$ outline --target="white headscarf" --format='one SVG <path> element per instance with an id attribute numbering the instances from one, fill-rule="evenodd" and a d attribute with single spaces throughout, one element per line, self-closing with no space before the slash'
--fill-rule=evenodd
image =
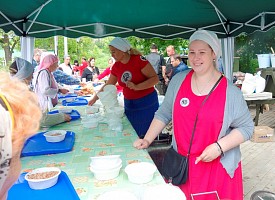
<path id="1" fill-rule="evenodd" d="M 189 39 L 190 43 L 195 40 L 200 40 L 205 42 L 211 47 L 214 52 L 216 56 L 216 64 L 218 60 L 218 59 L 221 55 L 221 45 L 219 40 L 217 36 L 214 32 L 210 31 L 203 30 L 199 30 L 195 32 L 194 32 Z"/>
<path id="2" fill-rule="evenodd" d="M 5 100 L 1 97 L 2 95 L 0 97 L 0 124 L 0 152 L 1 150 L 0 164 L 1 168 L 0 169 L 0 191 L 7 177 L 10 167 L 11 160 L 12 156 L 12 119 L 13 117 L 9 111 L 10 107 L 4 102 L 7 100 Z"/>
<path id="3" fill-rule="evenodd" d="M 16 58 L 15 60 L 17 68 L 17 73 L 13 76 L 16 77 L 21 80 L 27 79 L 29 77 L 33 74 L 34 70 L 34 68 L 31 63 L 24 59 L 20 58 Z"/>
<path id="4" fill-rule="evenodd" d="M 125 39 L 120 37 L 117 37 L 115 38 L 111 41 L 109 45 L 115 47 L 115 48 L 120 50 L 124 52 L 126 52 L 130 51 L 131 47 L 130 43 Z"/>

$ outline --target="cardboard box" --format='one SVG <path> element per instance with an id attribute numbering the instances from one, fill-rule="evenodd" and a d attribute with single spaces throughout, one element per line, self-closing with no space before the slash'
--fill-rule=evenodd
<path id="1" fill-rule="evenodd" d="M 275 138 L 274 137 L 274 129 L 267 126 L 255 126 L 254 131 L 254 133 L 251 139 L 251 141 L 259 143 L 269 142 L 273 142 Z"/>

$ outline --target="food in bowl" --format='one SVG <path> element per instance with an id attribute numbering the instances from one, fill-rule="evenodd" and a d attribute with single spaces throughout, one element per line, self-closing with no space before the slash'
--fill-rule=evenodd
<path id="1" fill-rule="evenodd" d="M 42 168 L 38 168 L 33 170 L 25 175 L 25 179 L 27 180 L 30 187 L 31 188 L 37 190 L 39 190 L 49 188 L 53 186 L 57 183 L 59 175 L 60 175 L 61 171 L 59 168 L 53 167 L 46 167 Z"/>
<path id="2" fill-rule="evenodd" d="M 141 162 L 137 163 L 133 163 L 126 166 L 125 171 L 128 176 L 129 181 L 133 183 L 140 184 L 146 183 L 150 182 L 153 178 L 154 174 L 157 169 L 155 165 L 151 163 L 147 162 Z"/>
<path id="3" fill-rule="evenodd" d="M 64 140 L 66 135 L 66 132 L 68 131 L 62 130 L 52 130 L 54 131 L 49 131 L 43 134 L 45 137 L 47 142 L 60 142 Z"/>
<path id="4" fill-rule="evenodd" d="M 66 102 L 74 102 L 76 99 L 76 97 L 68 97 L 70 98 L 65 98 Z"/>

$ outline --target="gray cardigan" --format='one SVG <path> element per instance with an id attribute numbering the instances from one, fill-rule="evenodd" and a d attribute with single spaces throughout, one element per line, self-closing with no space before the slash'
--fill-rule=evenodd
<path id="1" fill-rule="evenodd" d="M 230 133 L 230 131 L 234 129 L 238 129 L 241 133 L 245 141 L 250 139 L 253 134 L 254 126 L 252 118 L 246 103 L 243 96 L 242 92 L 227 79 L 228 85 L 227 84 L 226 99 L 223 123 L 222 128 L 219 135 L 219 139 Z M 172 120 L 174 103 L 176 96 L 181 85 L 186 76 L 191 70 L 187 70 L 179 73 L 174 76 L 170 83 L 164 100 L 162 104 L 158 110 L 155 114 L 155 118 L 167 124 Z M 221 159 L 221 163 L 226 170 L 232 179 L 239 162 L 241 161 L 240 145 L 224 153 L 224 155 Z M 175 139 L 173 138 L 173 146 L 177 151 L 177 147 L 175 144 Z"/>

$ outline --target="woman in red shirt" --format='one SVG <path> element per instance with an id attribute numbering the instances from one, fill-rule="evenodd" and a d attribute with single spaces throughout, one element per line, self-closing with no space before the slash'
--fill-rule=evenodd
<path id="1" fill-rule="evenodd" d="M 110 42 L 109 47 L 112 56 L 116 61 L 112 68 L 111 73 L 106 85 L 112 84 L 114 85 L 118 82 L 119 85 L 123 87 L 124 103 L 125 113 L 128 119 L 137 133 L 139 137 L 143 137 L 148 129 L 151 122 L 154 116 L 155 111 L 159 108 L 157 93 L 154 88 L 154 86 L 158 81 L 158 77 L 150 63 L 146 59 L 141 53 L 131 47 L 128 41 L 120 37 L 116 37 Z M 90 99 L 89 105 L 93 105 L 98 98 L 99 97 L 95 96 L 91 101 Z M 103 86 L 101 90 L 103 90 Z"/>

